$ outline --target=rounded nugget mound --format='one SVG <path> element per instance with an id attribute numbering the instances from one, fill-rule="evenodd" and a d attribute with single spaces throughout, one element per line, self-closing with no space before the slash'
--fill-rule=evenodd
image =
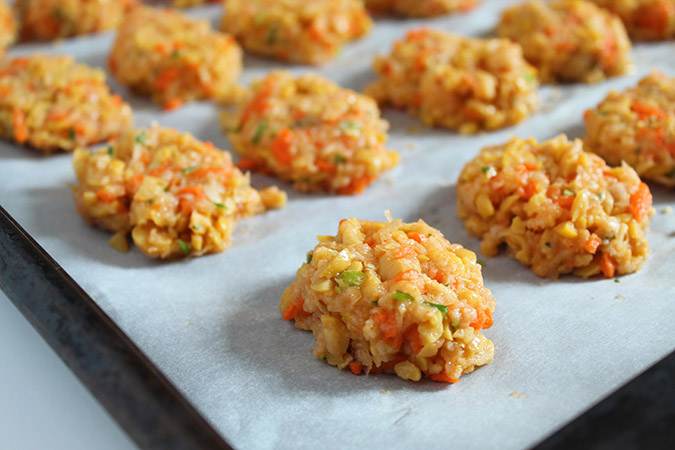
<path id="1" fill-rule="evenodd" d="M 15 9 L 20 19 L 21 29 L 21 38 L 25 40 L 50 40 L 99 32 L 116 28 L 122 22 L 127 11 L 136 4 L 136 0 L 21 0 L 15 2 Z"/>
<path id="2" fill-rule="evenodd" d="M 500 37 L 511 39 L 522 46 L 525 58 L 538 69 L 542 82 L 571 81 L 596 82 L 611 76 L 621 75 L 631 70 L 632 66 L 629 54 L 631 47 L 625 28 L 619 19 L 612 14 L 585 0 L 557 0 L 550 2 L 536 0 L 515 6 L 504 11 L 498 29 Z"/>
<path id="3" fill-rule="evenodd" d="M 0 0 L 0 58 L 4 55 L 6 48 L 16 40 L 17 24 L 11 9 L 4 0 Z"/>
<path id="4" fill-rule="evenodd" d="M 117 95 L 112 95 L 105 81 L 105 72 L 78 63 L 70 56 L 36 55 L 0 61 L 0 136 L 24 144 L 46 153 L 52 153 L 59 150 L 70 151 L 79 146 L 85 146 L 102 141 L 117 135 L 131 126 L 132 114 L 130 106 Z"/>
<path id="5" fill-rule="evenodd" d="M 642 178 L 652 180 L 668 187 L 675 187 L 675 78 L 667 77 L 663 73 L 654 72 L 641 80 L 638 85 L 623 92 L 612 92 L 594 109 L 588 110 L 585 115 L 586 131 L 585 143 L 589 150 L 599 154 L 611 165 L 619 165 L 624 161 L 634 168 Z"/>
<path id="6" fill-rule="evenodd" d="M 624 23 L 631 37 L 638 40 L 661 40 L 675 38 L 675 0 L 590 0 L 600 6 L 607 9 L 619 16 Z"/>
<path id="7" fill-rule="evenodd" d="M 634 272 L 640 268 L 650 252 L 645 234 L 650 217 L 653 213 L 651 193 L 632 168 L 626 165 L 610 168 L 599 156 L 584 151 L 582 140 L 569 141 L 562 135 L 539 144 L 535 139 L 514 138 L 505 144 L 482 149 L 479 155 L 465 166 L 460 175 L 457 187 L 458 215 L 472 235 L 482 238 L 481 251 L 487 256 L 496 256 L 500 244 L 506 244 L 511 255 L 531 268 L 538 276 L 556 279 L 561 274 L 572 273 L 585 278 L 601 273 L 606 277 Z"/>
<path id="8" fill-rule="evenodd" d="M 170 9 L 158 9 L 146 7 L 136 7 L 120 27 L 108 60 L 110 70 L 120 82 L 137 92 L 151 95 L 153 100 L 168 109 L 173 109 L 185 102 L 202 99 L 213 99 L 224 102 L 231 101 L 238 90 L 236 83 L 242 64 L 242 51 L 232 37 L 211 29 L 208 21 L 195 21 Z"/>
<path id="9" fill-rule="evenodd" d="M 491 326 L 495 302 L 490 291 L 483 284 L 480 265 L 476 263 L 475 254 L 459 245 L 448 242 L 439 231 L 420 221 L 408 224 L 395 220 L 385 223 L 353 219 L 341 220 L 337 236 L 318 236 L 320 241 L 297 272 L 297 279 L 285 290 L 279 307 L 285 321 L 294 319 L 296 328 L 312 331 L 316 339 L 313 355 L 341 369 L 348 367 L 354 373 L 394 372 L 403 379 L 418 381 L 424 375 L 436 381 L 455 383 L 464 374 L 492 361 L 494 350 L 493 344 L 479 332 Z"/>
<path id="10" fill-rule="evenodd" d="M 520 46 L 504 39 L 478 39 L 466 38 L 439 31 L 423 28 L 408 32 L 405 38 L 396 42 L 390 55 L 376 58 L 373 67 L 379 79 L 366 88 L 366 93 L 381 103 L 389 103 L 396 107 L 405 108 L 413 115 L 417 115 L 428 125 L 456 129 L 463 133 L 474 133 L 483 129 L 492 130 L 518 123 L 531 114 L 538 104 L 536 70 L 524 60 Z"/>
<path id="11" fill-rule="evenodd" d="M 250 52 L 292 62 L 317 65 L 325 63 L 333 59 L 343 45 L 368 33 L 373 25 L 361 0 L 227 0 L 226 11 L 222 21 L 222 29 L 227 32 L 233 34 L 245 49 Z"/>
<path id="12" fill-rule="evenodd" d="M 76 149 L 73 164 L 79 184 L 72 189 L 78 212 L 91 224 L 116 233 L 111 240 L 111 245 L 121 250 L 127 250 L 126 236 L 129 231 L 134 242 L 149 257 L 170 258 L 180 256 L 196 256 L 223 251 L 229 246 L 233 229 L 238 219 L 262 212 L 267 208 L 282 207 L 285 203 L 285 194 L 274 187 L 260 192 L 250 186 L 248 176 L 243 175 L 232 163 L 229 153 L 217 149 L 212 144 L 199 141 L 191 135 L 155 125 L 147 129 L 128 132 L 118 141 L 92 152 L 85 149 Z"/>
<path id="13" fill-rule="evenodd" d="M 370 98 L 339 86 L 319 75 L 307 74 L 295 78 L 289 72 L 275 71 L 253 84 L 248 96 L 243 100 L 234 116 L 224 114 L 223 125 L 230 130 L 228 136 L 233 147 L 243 157 L 239 164 L 241 168 L 270 172 L 282 179 L 293 182 L 296 189 L 303 192 L 323 190 L 341 194 L 358 194 L 384 172 L 398 164 L 398 154 L 384 148 L 388 123 L 381 119 L 377 103 Z"/>
<path id="14" fill-rule="evenodd" d="M 480 0 L 365 0 L 366 7 L 370 10 L 376 13 L 393 13 L 410 17 L 431 17 L 460 11 L 461 12 L 468 11 L 474 8 L 479 4 Z"/>

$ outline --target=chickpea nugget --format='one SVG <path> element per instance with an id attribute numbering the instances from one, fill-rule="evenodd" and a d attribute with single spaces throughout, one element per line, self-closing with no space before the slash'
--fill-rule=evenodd
<path id="1" fill-rule="evenodd" d="M 541 143 L 533 139 L 514 138 L 505 144 L 486 148 L 462 170 L 457 185 L 458 215 L 470 233 L 482 239 L 481 250 L 486 256 L 495 256 L 500 245 L 506 244 L 510 254 L 531 268 L 537 276 L 555 279 L 561 274 L 573 273 L 585 278 L 599 274 L 609 277 L 638 271 L 650 253 L 645 234 L 653 211 L 650 189 L 627 164 L 611 169 L 599 156 L 584 151 L 581 140 L 569 141 L 563 135 Z"/>
<path id="2" fill-rule="evenodd" d="M 296 328 L 312 331 L 316 339 L 313 355 L 341 369 L 349 368 L 353 373 L 393 372 L 403 379 L 417 381 L 424 375 L 434 381 L 455 383 L 464 374 L 493 361 L 494 345 L 480 331 L 491 326 L 495 302 L 489 289 L 484 288 L 480 265 L 476 263 L 475 254 L 459 245 L 448 242 L 439 231 L 421 221 L 406 224 L 399 220 L 383 223 L 353 219 L 341 220 L 336 236 L 319 236 L 320 243 L 308 254 L 307 260 L 297 272 L 297 278 L 284 292 L 279 306 L 284 320 L 294 320 Z"/>

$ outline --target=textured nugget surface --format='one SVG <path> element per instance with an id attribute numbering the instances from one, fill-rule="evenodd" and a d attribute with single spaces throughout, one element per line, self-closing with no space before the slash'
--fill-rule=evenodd
<path id="1" fill-rule="evenodd" d="M 116 233 L 110 243 L 118 249 L 125 250 L 128 231 L 138 248 L 150 257 L 169 258 L 183 256 L 194 256 L 223 251 L 229 246 L 237 219 L 262 212 L 267 208 L 284 206 L 285 194 L 274 188 L 259 192 L 250 186 L 248 176 L 243 175 L 232 163 L 229 153 L 219 150 L 209 143 L 201 142 L 188 133 L 181 133 L 173 129 L 154 126 L 149 129 L 130 131 L 119 140 L 92 152 L 83 148 L 75 151 L 73 165 L 78 181 L 73 193 L 78 212 L 90 223 Z"/>
<path id="2" fill-rule="evenodd" d="M 237 91 L 236 82 L 242 67 L 242 51 L 232 37 L 211 29 L 208 21 L 196 21 L 170 9 L 157 9 L 139 6 L 131 12 L 119 30 L 108 60 L 110 70 L 120 82 L 137 92 L 151 96 L 153 100 L 168 109 L 173 109 L 185 102 L 203 99 L 213 99 L 224 102 L 231 101 Z"/>
<path id="3" fill-rule="evenodd" d="M 313 355 L 341 369 L 348 367 L 354 373 L 392 372 L 404 379 L 418 381 L 423 375 L 436 381 L 455 382 L 464 374 L 493 360 L 494 346 L 480 331 L 491 326 L 495 302 L 489 289 L 484 287 L 480 267 L 474 253 L 446 240 L 440 232 L 420 220 L 416 223 L 403 223 L 399 220 L 384 223 L 352 219 L 341 220 L 336 236 L 319 236 L 320 243 L 308 254 L 308 259 L 297 272 L 297 278 L 281 297 L 280 310 L 285 320 L 294 320 L 296 328 L 312 331 L 316 339 Z"/>
<path id="4" fill-rule="evenodd" d="M 520 46 L 504 39 L 478 39 L 466 38 L 440 31 L 423 28 L 408 32 L 404 39 L 395 42 L 390 56 L 376 58 L 373 68 L 379 79 L 367 87 L 365 92 L 380 102 L 407 109 L 411 114 L 419 116 L 426 124 L 458 130 L 463 133 L 473 133 L 483 130 L 493 130 L 518 123 L 530 115 L 538 105 L 536 70 L 523 57 Z"/>
<path id="5" fill-rule="evenodd" d="M 505 144 L 486 148 L 463 168 L 457 184 L 458 214 L 470 233 L 482 239 L 481 251 L 488 256 L 497 255 L 499 245 L 505 244 L 514 257 L 531 268 L 540 277 L 556 278 L 561 274 L 572 273 L 586 278 L 601 273 L 606 277 L 634 272 L 640 268 L 650 253 L 645 235 L 650 217 L 653 213 L 651 193 L 632 168 L 626 165 L 610 168 L 599 156 L 584 151 L 581 140 L 569 141 L 564 135 L 553 139 L 539 143 L 535 140 L 515 138 Z"/>
<path id="6" fill-rule="evenodd" d="M 0 135 L 43 152 L 70 151 L 77 147 L 96 143 L 117 135 L 131 126 L 132 118 L 131 108 L 117 95 L 113 95 L 105 82 L 105 72 L 78 63 L 70 56 L 35 55 L 27 57 L 3 60 L 0 64 Z"/>
<path id="7" fill-rule="evenodd" d="M 247 51 L 292 62 L 317 65 L 325 63 L 333 59 L 341 46 L 369 32 L 372 26 L 372 22 L 360 0 L 227 0 L 226 11 L 222 21 L 222 29 L 235 37 Z"/>
<path id="8" fill-rule="evenodd" d="M 498 30 L 500 37 L 511 39 L 522 46 L 525 58 L 538 68 L 542 82 L 568 81 L 597 82 L 607 77 L 625 74 L 633 68 L 629 55 L 631 47 L 625 28 L 621 21 L 611 13 L 585 0 L 558 0 L 547 2 L 536 0 L 515 6 L 505 11 L 502 15 Z"/>
<path id="9" fill-rule="evenodd" d="M 585 115 L 586 131 L 585 143 L 589 150 L 601 155 L 610 165 L 619 165 L 624 161 L 634 168 L 642 178 L 654 181 L 669 187 L 675 187 L 675 78 L 654 72 L 641 80 L 638 85 L 623 92 L 611 92 L 596 108 L 588 110 Z"/>
<path id="10" fill-rule="evenodd" d="M 380 111 L 375 101 L 368 97 L 341 87 L 320 76 L 309 73 L 295 78 L 290 73 L 277 71 L 254 83 L 248 96 L 243 100 L 234 116 L 224 115 L 224 123 L 230 130 L 228 136 L 233 147 L 243 157 L 239 167 L 273 173 L 282 179 L 293 182 L 294 187 L 301 191 L 326 191 L 342 194 L 355 194 L 361 192 L 384 172 L 398 164 L 398 154 L 385 148 L 388 123 L 380 118 Z"/>

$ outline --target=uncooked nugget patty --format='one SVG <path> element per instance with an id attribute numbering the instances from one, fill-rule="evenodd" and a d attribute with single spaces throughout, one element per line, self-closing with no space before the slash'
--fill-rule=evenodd
<path id="1" fill-rule="evenodd" d="M 329 61 L 335 57 L 341 46 L 367 33 L 373 25 L 361 0 L 227 0 L 226 11 L 222 23 L 223 30 L 234 35 L 247 51 L 288 61 L 317 65 Z"/>
<path id="2" fill-rule="evenodd" d="M 0 58 L 4 55 L 6 48 L 13 43 L 16 37 L 17 29 L 17 25 L 11 9 L 4 0 L 0 0 Z"/>
<path id="3" fill-rule="evenodd" d="M 473 9 L 479 4 L 480 0 L 365 0 L 366 7 L 376 13 L 395 13 L 403 16 L 414 17 L 427 17 L 436 16 L 459 11 L 467 11 Z"/>
<path id="4" fill-rule="evenodd" d="M 242 64 L 242 51 L 233 38 L 220 32 L 212 31 L 207 21 L 195 21 L 170 9 L 157 9 L 139 6 L 131 12 L 120 28 L 109 58 L 109 67 L 118 80 L 137 92 L 151 95 L 154 101 L 163 105 L 167 109 L 173 109 L 188 101 L 212 98 L 221 101 L 229 101 L 237 90 L 236 83 Z"/>
<path id="5" fill-rule="evenodd" d="M 480 331 L 491 326 L 495 302 L 490 291 L 483 284 L 480 265 L 476 263 L 476 255 L 459 245 L 448 242 L 439 231 L 420 221 L 407 224 L 397 220 L 385 223 L 352 219 L 341 220 L 336 236 L 319 236 L 320 243 L 308 254 L 307 261 L 297 272 L 297 279 L 285 290 L 280 303 L 280 311 L 286 321 L 294 319 L 296 328 L 312 331 L 316 339 L 313 355 L 341 369 L 348 367 L 354 373 L 394 372 L 403 379 L 418 381 L 423 375 L 436 381 L 455 383 L 464 374 L 493 360 L 494 346 Z"/>
<path id="6" fill-rule="evenodd" d="M 48 153 L 60 150 L 71 151 L 76 147 L 89 145 L 105 140 L 122 132 L 132 124 L 132 110 L 118 95 L 112 95 L 105 81 L 105 72 L 75 62 L 71 56 L 55 56 L 37 55 L 0 61 L 0 136 Z"/>
<path id="7" fill-rule="evenodd" d="M 515 124 L 530 115 L 538 104 L 536 70 L 524 60 L 520 46 L 504 39 L 472 39 L 423 28 L 408 32 L 405 38 L 395 43 L 391 54 L 386 57 L 377 57 L 374 63 L 374 70 L 380 79 L 366 88 L 366 92 L 380 102 L 407 109 L 411 113 L 419 116 L 426 124 L 458 130 L 463 133 L 474 133 L 483 129 L 492 130 Z"/>
<path id="8" fill-rule="evenodd" d="M 15 8 L 20 19 L 22 39 L 31 40 L 49 40 L 104 31 L 116 28 L 122 21 L 127 10 L 136 4 L 135 0 L 16 0 Z"/>
<path id="9" fill-rule="evenodd" d="M 638 40 L 661 40 L 675 38 L 675 0 L 591 0 L 598 5 L 611 11 L 619 16 L 624 23 L 631 37 Z"/>
<path id="10" fill-rule="evenodd" d="M 624 161 L 634 168 L 642 178 L 655 181 L 666 186 L 675 187 L 675 78 L 667 77 L 663 74 L 654 72 L 640 81 L 638 85 L 623 92 L 612 92 L 594 109 L 588 110 L 585 115 L 586 131 L 585 143 L 588 149 L 599 154 L 611 165 L 619 165 Z"/>
<path id="11" fill-rule="evenodd" d="M 629 54 L 631 45 L 623 25 L 617 17 L 585 0 L 557 0 L 547 3 L 540 0 L 536 0 L 512 7 L 503 13 L 498 29 L 500 37 L 511 39 L 522 46 L 525 58 L 540 70 L 540 77 L 543 82 L 562 81 L 572 81 L 595 82 L 610 76 L 622 75 L 632 68 Z"/>
<path id="12" fill-rule="evenodd" d="M 632 168 L 624 165 L 610 169 L 599 156 L 584 151 L 582 140 L 569 141 L 563 135 L 540 143 L 533 139 L 526 140 L 515 138 L 502 145 L 484 148 L 477 157 L 464 167 L 457 183 L 458 215 L 472 235 L 482 238 L 481 250 L 487 257 L 496 255 L 500 245 L 506 244 L 511 255 L 531 268 L 539 276 L 555 279 L 561 274 L 572 273 L 586 278 L 601 273 L 606 277 L 634 272 L 639 269 L 649 254 L 648 244 L 645 235 L 650 217 L 653 213 L 651 193 Z"/>
<path id="13" fill-rule="evenodd" d="M 254 83 L 248 97 L 243 101 L 234 117 L 225 114 L 224 120 L 231 130 L 228 135 L 233 148 L 242 156 L 241 168 L 270 172 L 285 180 L 293 182 L 295 188 L 304 192 L 322 190 L 343 194 L 358 194 L 382 174 L 398 164 L 398 154 L 385 148 L 387 122 L 381 119 L 377 103 L 370 98 L 339 86 L 319 75 L 307 74 L 295 78 L 288 72 L 277 71 Z"/>
<path id="14" fill-rule="evenodd" d="M 232 163 L 229 153 L 219 150 L 209 143 L 201 142 L 188 133 L 181 133 L 173 129 L 152 126 L 148 129 L 129 131 L 121 139 L 93 152 L 83 149 L 75 150 L 73 164 L 79 185 L 72 189 L 78 212 L 90 223 L 116 233 L 110 243 L 121 251 L 126 249 L 126 238 L 128 231 L 138 248 L 150 257 L 169 258 L 180 256 L 195 256 L 223 251 L 229 246 L 233 229 L 238 219 L 262 212 L 267 208 L 282 207 L 285 203 L 285 194 L 274 187 L 258 192 L 250 186 L 248 176 L 243 175 Z"/>

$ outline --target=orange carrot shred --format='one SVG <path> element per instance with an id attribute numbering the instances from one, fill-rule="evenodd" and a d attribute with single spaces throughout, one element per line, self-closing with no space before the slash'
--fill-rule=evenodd
<path id="1" fill-rule="evenodd" d="M 353 361 L 348 364 L 351 371 L 354 375 L 358 375 L 361 373 L 362 369 L 362 365 L 361 363 L 356 361 Z"/>
<path id="2" fill-rule="evenodd" d="M 606 253 L 602 252 L 600 260 L 600 268 L 602 272 L 606 278 L 610 278 L 614 276 L 616 263 L 614 262 L 613 258 Z"/>
<path id="3" fill-rule="evenodd" d="M 460 380 L 453 378 L 449 377 L 448 375 L 442 372 L 440 373 L 431 375 L 430 377 L 432 381 L 451 383 L 456 383 Z"/>
<path id="4" fill-rule="evenodd" d="M 586 242 L 584 246 L 584 250 L 589 253 L 594 254 L 595 254 L 602 241 L 598 236 L 594 235 L 592 235 Z"/>
<path id="5" fill-rule="evenodd" d="M 632 194 L 630 198 L 629 209 L 637 221 L 640 223 L 650 210 L 652 202 L 652 196 L 648 186 L 643 182 L 641 182 L 637 191 Z"/>

